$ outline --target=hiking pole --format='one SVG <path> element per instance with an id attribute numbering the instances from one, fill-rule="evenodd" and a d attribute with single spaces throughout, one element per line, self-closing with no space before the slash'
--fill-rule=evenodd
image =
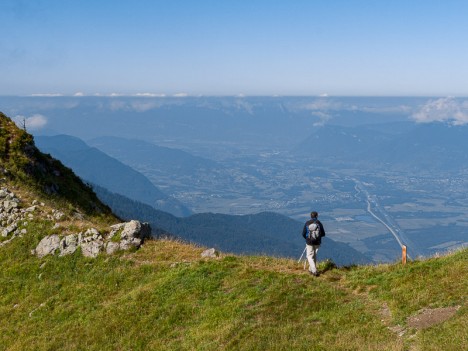
<path id="1" fill-rule="evenodd" d="M 301 255 L 298 261 L 299 264 L 303 256 L 306 251 L 307 246 L 306 248 L 305 246 L 304 250 Z"/>

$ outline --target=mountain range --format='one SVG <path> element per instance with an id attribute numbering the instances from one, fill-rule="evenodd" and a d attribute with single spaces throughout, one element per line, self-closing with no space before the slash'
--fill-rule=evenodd
<path id="1" fill-rule="evenodd" d="M 37 136 L 35 139 L 37 146 L 44 152 L 49 153 L 56 158 L 61 160 L 64 164 L 71 168 L 83 179 L 88 182 L 100 185 L 112 191 L 142 202 L 159 209 L 181 216 L 189 215 L 191 211 L 178 201 L 165 194 L 150 182 L 145 176 L 126 165 L 95 148 L 90 147 L 83 141 L 78 138 L 65 135 L 58 135 L 56 136 Z"/>
<path id="2" fill-rule="evenodd" d="M 467 168 L 468 156 L 465 151 L 468 146 L 468 126 L 455 126 L 445 123 L 436 122 L 421 124 L 417 124 L 410 122 L 401 122 L 388 124 L 366 125 L 350 127 L 332 125 L 327 125 L 316 128 L 311 135 L 302 141 L 292 151 L 298 156 L 321 161 L 327 164 L 366 164 L 367 166 L 396 169 L 403 171 L 419 170 L 456 171 L 462 171 Z"/>

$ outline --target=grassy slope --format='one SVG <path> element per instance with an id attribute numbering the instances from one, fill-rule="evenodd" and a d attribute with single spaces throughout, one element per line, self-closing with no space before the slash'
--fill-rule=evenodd
<path id="1" fill-rule="evenodd" d="M 350 270 L 328 270 L 319 278 L 310 277 L 295 261 L 261 257 L 248 257 L 225 255 L 213 260 L 199 259 L 202 249 L 169 240 L 149 241 L 138 252 L 89 260 L 78 255 L 37 259 L 29 254 L 48 226 L 37 222 L 30 235 L 15 240 L 0 250 L 0 350 L 130 350 L 405 350 L 408 346 L 420 345 L 422 350 L 461 350 L 466 342 L 467 313 L 466 306 L 467 250 L 448 257 L 401 266 L 356 267 Z M 379 310 L 386 301 L 394 316 L 389 324 L 404 323 L 406 317 L 424 307 L 462 305 L 456 316 L 444 324 L 418 332 L 409 330 L 405 336 L 399 337 L 383 323 Z"/>

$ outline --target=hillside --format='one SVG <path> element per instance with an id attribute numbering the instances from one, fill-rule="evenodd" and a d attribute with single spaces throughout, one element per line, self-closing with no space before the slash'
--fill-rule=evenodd
<path id="1" fill-rule="evenodd" d="M 99 185 L 113 192 L 118 193 L 130 198 L 147 204 L 155 208 L 171 213 L 175 215 L 184 216 L 191 214 L 190 210 L 177 200 L 168 196 L 151 183 L 149 179 L 139 172 L 97 149 L 89 146 L 79 138 L 66 135 L 58 135 L 54 136 L 42 136 L 36 137 L 36 145 L 44 152 L 50 153 L 54 157 L 73 169 L 76 174 L 86 181 Z"/>
<path id="2" fill-rule="evenodd" d="M 149 241 L 136 253 L 108 257 L 101 256 L 93 260 L 77 255 L 39 259 L 29 254 L 33 238 L 25 237 L 0 250 L 0 350 L 118 350 L 122 349 L 145 350 L 357 350 L 462 350 L 467 342 L 468 313 L 466 303 L 468 249 L 446 257 L 411 263 L 404 267 L 398 264 L 373 267 L 355 267 L 351 269 L 336 269 L 321 263 L 322 275 L 318 278 L 311 277 L 294 260 L 226 255 L 213 259 L 202 259 L 200 255 L 204 249 L 168 240 Z"/>
<path id="3" fill-rule="evenodd" d="M 94 219 L 102 219 L 106 221 L 112 221 L 116 219 L 109 208 L 100 202 L 90 187 L 86 185 L 68 168 L 58 161 L 49 156 L 42 153 L 35 146 L 33 137 L 24 130 L 19 128 L 6 116 L 0 112 L 0 169 L 3 177 L 1 180 L 4 185 L 25 193 L 25 197 L 35 196 L 42 200 L 54 203 L 58 207 L 66 208 L 69 214 L 84 218 L 88 216 Z"/>

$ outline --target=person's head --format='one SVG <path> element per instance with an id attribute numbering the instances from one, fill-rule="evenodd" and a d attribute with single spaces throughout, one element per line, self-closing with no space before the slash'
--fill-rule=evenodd
<path id="1" fill-rule="evenodd" d="M 318 217 L 318 213 L 316 211 L 312 211 L 310 215 L 312 217 L 310 218 L 316 219 Z"/>

